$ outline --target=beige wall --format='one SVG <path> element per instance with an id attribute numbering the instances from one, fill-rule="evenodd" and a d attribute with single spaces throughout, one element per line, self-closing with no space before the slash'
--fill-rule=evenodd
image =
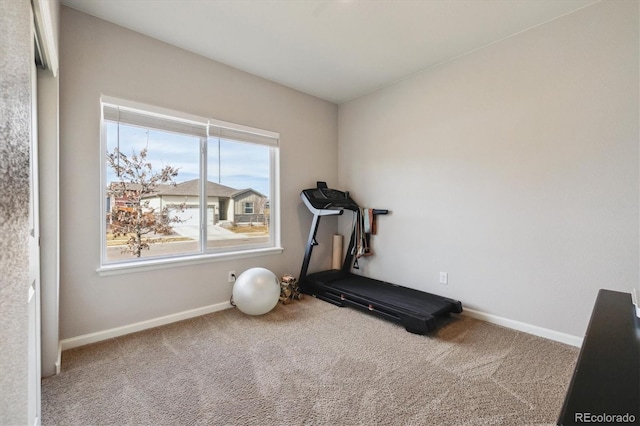
<path id="1" fill-rule="evenodd" d="M 314 185 L 316 180 L 337 181 L 337 106 L 201 57 L 68 8 L 63 6 L 61 20 L 60 111 L 61 251 L 60 338 L 65 339 L 218 303 L 228 302 L 232 285 L 227 283 L 227 270 L 241 271 L 256 266 L 267 267 L 277 274 L 298 273 L 311 220 L 299 197 L 301 189 Z M 100 210 L 99 137 L 100 98 L 102 94 L 279 132 L 281 136 L 280 177 L 283 254 L 105 277 L 96 274 L 100 258 L 100 221 L 104 217 Z M 330 247 L 330 236 L 335 230 L 336 222 L 329 221 L 322 232 L 325 247 Z M 329 255 L 320 248 L 314 268 L 329 267 Z"/>
<path id="2" fill-rule="evenodd" d="M 392 209 L 392 215 L 379 218 L 379 233 L 372 242 L 376 255 L 359 263 L 365 274 L 462 300 L 464 306 L 525 323 L 582 337 L 599 287 L 629 292 L 638 283 L 639 201 L 638 1 L 604 1 L 340 106 L 339 113 L 339 181 L 363 206 Z M 439 285 L 439 271 L 449 272 L 449 286 Z M 341 219 L 341 229 L 348 227 L 348 219 Z"/>

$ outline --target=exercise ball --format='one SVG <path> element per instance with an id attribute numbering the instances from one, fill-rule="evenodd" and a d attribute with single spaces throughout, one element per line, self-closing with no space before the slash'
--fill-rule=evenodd
<path id="1" fill-rule="evenodd" d="M 241 273 L 237 278 L 234 284 L 232 293 L 233 301 L 237 308 L 244 313 L 250 315 L 262 315 L 272 310 L 276 305 L 279 299 L 280 293 L 280 286 L 279 281 L 275 274 L 267 269 L 258 267 L 247 270 Z"/>

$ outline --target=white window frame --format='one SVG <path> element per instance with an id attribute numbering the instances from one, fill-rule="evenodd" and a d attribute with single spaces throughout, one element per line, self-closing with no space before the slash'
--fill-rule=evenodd
<path id="1" fill-rule="evenodd" d="M 251 215 L 255 214 L 254 211 L 254 202 L 250 201 L 248 202 L 244 202 L 243 210 L 243 214 L 247 215 Z M 250 205 L 250 212 L 248 212 L 247 209 Z"/>
<path id="2" fill-rule="evenodd" d="M 280 220 L 279 133 L 214 119 L 208 119 L 176 111 L 102 95 L 100 102 L 101 115 L 100 120 L 101 129 L 100 146 L 100 222 L 101 244 L 100 265 L 96 271 L 102 276 L 172 267 L 282 253 Z M 198 253 L 181 254 L 139 259 L 122 260 L 109 262 L 106 258 L 106 221 L 103 216 L 106 209 L 106 183 L 107 168 L 105 155 L 107 151 L 105 109 L 105 105 L 131 110 L 152 116 L 167 117 L 187 123 L 207 126 L 207 136 L 200 139 L 200 249 Z M 206 232 L 207 220 L 206 184 L 207 180 L 207 141 L 215 134 L 227 139 L 260 144 L 269 146 L 270 188 L 269 198 L 270 208 L 270 218 L 269 241 L 265 243 L 214 249 L 207 248 L 207 236 Z"/>

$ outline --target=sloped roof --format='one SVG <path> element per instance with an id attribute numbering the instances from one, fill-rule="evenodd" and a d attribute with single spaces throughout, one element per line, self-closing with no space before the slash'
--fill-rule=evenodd
<path id="1" fill-rule="evenodd" d="M 199 186 L 199 179 L 195 179 L 172 185 L 159 185 L 157 189 L 153 194 L 148 194 L 142 198 L 151 198 L 157 196 L 163 196 L 167 195 L 178 196 L 198 196 L 200 191 Z M 252 192 L 261 197 L 266 198 L 266 196 L 255 190 L 250 188 L 238 189 L 219 184 L 208 180 L 206 189 L 208 197 L 232 198 L 247 192 Z M 126 183 L 127 190 L 140 190 L 140 185 L 133 183 Z M 111 182 L 110 186 L 120 183 L 118 182 Z"/>
<path id="2" fill-rule="evenodd" d="M 268 198 L 265 195 L 251 188 L 247 188 L 245 189 L 237 190 L 233 193 L 231 194 L 231 198 L 234 198 L 238 196 L 247 192 L 252 192 L 260 197 L 264 198 Z"/>
<path id="3" fill-rule="evenodd" d="M 148 198 L 156 196 L 198 196 L 200 191 L 199 184 L 199 179 L 195 179 L 172 185 L 161 185 L 156 192 L 143 198 Z M 212 197 L 231 198 L 248 191 L 251 191 L 263 197 L 263 195 L 252 189 L 238 189 L 219 184 L 208 180 L 206 189 L 207 197 Z"/>

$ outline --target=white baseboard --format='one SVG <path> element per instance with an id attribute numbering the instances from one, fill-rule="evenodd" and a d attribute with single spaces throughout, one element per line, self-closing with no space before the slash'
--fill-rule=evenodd
<path id="1" fill-rule="evenodd" d="M 216 304 L 181 312 L 120 327 L 61 340 L 59 344 L 59 353 L 56 365 L 56 375 L 60 372 L 61 360 L 61 352 L 65 350 L 148 329 L 199 316 L 231 308 L 231 304 L 227 302 Z M 577 347 L 581 347 L 583 338 L 533 325 L 486 313 L 472 309 L 464 308 L 463 315 L 505 327 L 563 343 Z"/>
<path id="2" fill-rule="evenodd" d="M 61 351 L 109 339 L 144 330 L 199 316 L 231 308 L 233 306 L 228 302 L 224 302 L 173 314 L 124 326 L 61 340 L 60 345 Z"/>
<path id="3" fill-rule="evenodd" d="M 545 338 L 577 347 L 581 347 L 584 338 L 525 323 L 467 308 L 464 309 L 462 314 L 470 317 L 501 326 Z"/>

